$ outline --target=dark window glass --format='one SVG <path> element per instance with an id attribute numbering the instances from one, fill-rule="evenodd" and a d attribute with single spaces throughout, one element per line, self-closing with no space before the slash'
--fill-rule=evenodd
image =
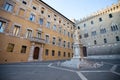
<path id="1" fill-rule="evenodd" d="M 59 50 L 58 52 L 58 56 L 61 56 L 61 52 Z"/>
<path id="2" fill-rule="evenodd" d="M 33 6 L 33 9 L 36 10 L 36 8 L 37 7 Z"/>
<path id="3" fill-rule="evenodd" d="M 96 31 L 92 31 L 91 35 L 92 33 L 92 36 L 94 36 L 96 35 Z"/>
<path id="4" fill-rule="evenodd" d="M 52 56 L 54 56 L 55 55 L 55 51 L 53 49 L 52 51 Z"/>
<path id="5" fill-rule="evenodd" d="M 21 53 L 26 53 L 27 46 L 22 46 L 21 51 Z"/>
<path id="6" fill-rule="evenodd" d="M 41 11 L 41 14 L 44 14 L 44 11 Z"/>
<path id="7" fill-rule="evenodd" d="M 107 39 L 105 37 L 104 39 L 104 43 L 107 43 Z"/>
<path id="8" fill-rule="evenodd" d="M 39 24 L 42 25 L 43 25 L 43 19 L 41 17 L 39 20 Z"/>
<path id="9" fill-rule="evenodd" d="M 86 24 L 84 24 L 84 27 L 86 27 Z"/>
<path id="10" fill-rule="evenodd" d="M 99 18 L 99 21 L 102 21 L 102 18 Z"/>
<path id="11" fill-rule="evenodd" d="M 70 57 L 70 53 L 68 53 L 68 57 Z"/>
<path id="12" fill-rule="evenodd" d="M 49 54 L 49 50 L 47 49 L 46 48 L 45 55 L 47 56 Z"/>
<path id="13" fill-rule="evenodd" d="M 63 56 L 65 57 L 66 56 L 66 52 L 64 52 Z"/>
<path id="14" fill-rule="evenodd" d="M 116 36 L 116 41 L 120 41 L 119 36 Z"/>
<path id="15" fill-rule="evenodd" d="M 47 16 L 50 17 L 50 15 Z"/>
<path id="16" fill-rule="evenodd" d="M 28 2 L 22 1 L 22 3 L 26 5 L 27 3 Z"/>
<path id="17" fill-rule="evenodd" d="M 109 14 L 109 18 L 112 18 L 113 17 L 112 14 Z"/>
<path id="18" fill-rule="evenodd" d="M 7 11 L 12 12 L 13 8 L 13 5 L 12 5 L 8 3 L 6 3 L 4 9 Z"/>
<path id="19" fill-rule="evenodd" d="M 91 24 L 93 24 L 93 21 L 91 21 Z"/>
<path id="20" fill-rule="evenodd" d="M 94 40 L 94 44 L 97 44 L 96 40 Z"/>
<path id="21" fill-rule="evenodd" d="M 84 38 L 87 38 L 89 36 L 88 33 L 85 33 L 84 36 Z"/>
<path id="22" fill-rule="evenodd" d="M 118 31 L 118 27 L 116 24 L 114 25 L 111 26 L 111 31 Z"/>
<path id="23" fill-rule="evenodd" d="M 82 35 L 79 35 L 79 39 L 82 39 Z"/>

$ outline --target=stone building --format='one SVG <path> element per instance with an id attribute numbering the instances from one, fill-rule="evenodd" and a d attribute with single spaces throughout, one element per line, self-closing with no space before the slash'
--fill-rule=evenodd
<path id="1" fill-rule="evenodd" d="M 116 55 L 120 54 L 120 1 L 116 4 L 114 4 L 111 6 L 96 12 L 97 13 L 94 13 L 88 17 L 86 17 L 82 19 L 79 21 L 77 21 L 76 26 L 79 30 L 80 31 L 79 34 L 79 38 L 84 47 L 83 47 L 86 52 L 84 55 L 84 56 L 99 55 L 105 55 L 103 56 L 108 55 L 106 56 L 111 55 Z"/>
<path id="2" fill-rule="evenodd" d="M 44 2 L 40 0 L 0 0 L 0 63 L 11 62 L 19 62 L 34 61 L 53 60 L 58 60 L 69 59 L 72 57 L 73 53 L 73 37 L 74 27 L 74 23 L 63 15 L 48 5 Z"/>

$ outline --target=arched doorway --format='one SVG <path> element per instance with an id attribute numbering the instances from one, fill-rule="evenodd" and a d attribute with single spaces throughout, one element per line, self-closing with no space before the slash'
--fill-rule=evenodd
<path id="1" fill-rule="evenodd" d="M 33 60 L 34 59 L 38 59 L 39 57 L 39 52 L 40 48 L 39 47 L 35 47 L 34 50 Z"/>

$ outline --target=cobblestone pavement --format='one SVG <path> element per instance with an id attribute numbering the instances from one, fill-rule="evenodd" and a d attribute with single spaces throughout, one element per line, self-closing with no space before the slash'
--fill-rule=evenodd
<path id="1" fill-rule="evenodd" d="M 89 61 L 100 62 L 102 61 L 103 62 L 103 66 L 99 68 L 95 69 L 82 69 L 76 70 L 78 69 L 72 69 L 59 66 L 56 65 L 58 61 L 39 62 L 32 62 L 20 63 L 4 64 L 0 64 L 0 80 L 120 80 L 120 60 L 91 60 Z"/>

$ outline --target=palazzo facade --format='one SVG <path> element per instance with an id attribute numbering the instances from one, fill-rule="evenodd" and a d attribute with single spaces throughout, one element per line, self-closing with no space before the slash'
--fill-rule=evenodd
<path id="1" fill-rule="evenodd" d="M 119 55 L 120 53 L 120 1 L 118 1 L 118 3 L 106 8 L 96 12 L 89 16 L 84 18 L 79 21 L 76 22 L 76 26 L 79 30 L 80 31 L 79 34 L 79 39 L 87 51 L 85 55 L 84 53 L 85 56 L 98 55 L 104 55 L 102 56 L 107 55 L 107 56 L 110 55 Z"/>
<path id="2" fill-rule="evenodd" d="M 51 7 L 41 0 L 0 0 L 0 63 L 17 62 L 37 61 L 54 60 L 59 60 L 70 59 L 73 55 L 73 37 L 74 27 L 74 23 L 63 15 Z"/>

